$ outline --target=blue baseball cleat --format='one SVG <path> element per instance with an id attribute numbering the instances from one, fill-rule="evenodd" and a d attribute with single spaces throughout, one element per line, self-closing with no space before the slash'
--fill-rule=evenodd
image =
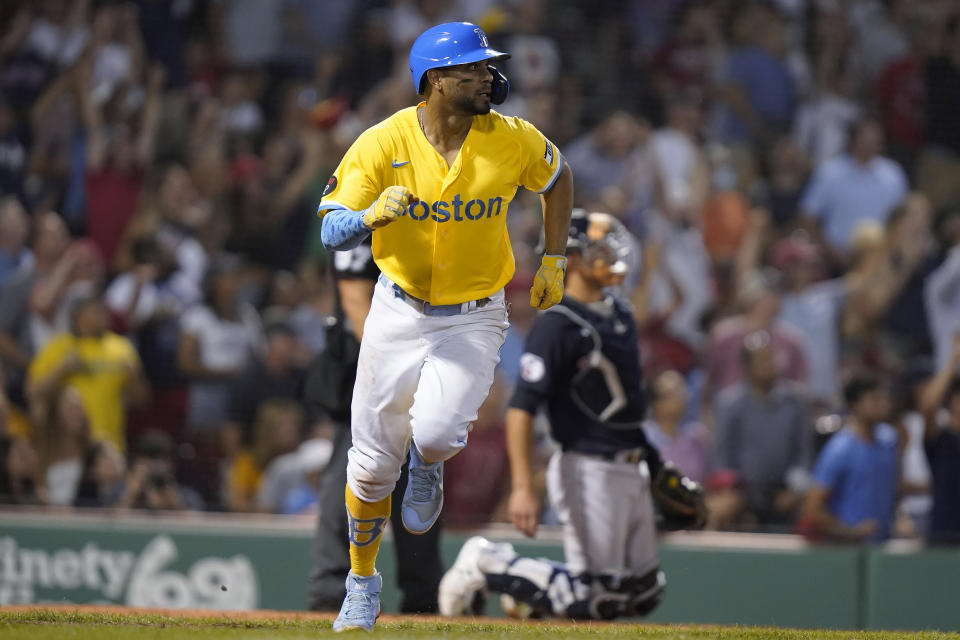
<path id="1" fill-rule="evenodd" d="M 412 534 L 424 534 L 433 526 L 440 514 L 443 504 L 443 462 L 428 463 L 423 460 L 415 444 L 411 444 L 408 480 L 401 507 L 401 517 L 404 528 Z"/>
<path id="2" fill-rule="evenodd" d="M 378 571 L 372 576 L 358 576 L 351 571 L 348 575 L 346 581 L 346 588 L 347 592 L 338 616 L 333 624 L 333 630 L 337 632 L 355 629 L 372 630 L 381 609 L 379 596 L 382 586 L 382 576 Z"/>

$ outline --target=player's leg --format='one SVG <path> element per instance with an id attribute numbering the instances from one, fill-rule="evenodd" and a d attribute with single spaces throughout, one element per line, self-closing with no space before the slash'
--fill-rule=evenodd
<path id="1" fill-rule="evenodd" d="M 494 543 L 480 536 L 474 536 L 467 540 L 460 550 L 453 564 L 440 581 L 438 596 L 440 614 L 449 617 L 472 613 L 472 603 L 476 595 L 488 590 L 486 570 L 498 576 L 504 574 L 517 555 L 512 545 L 508 543 Z"/>
<path id="2" fill-rule="evenodd" d="M 352 443 L 349 424 L 338 424 L 333 439 L 333 452 L 321 478 L 318 502 L 319 509 L 318 526 L 314 539 L 313 551 L 315 564 L 310 576 L 308 587 L 309 605 L 312 610 L 325 611 L 335 611 L 339 609 L 345 594 L 344 581 L 350 570 L 350 562 L 347 519 L 343 509 L 343 489 L 346 483 L 347 452 Z"/>
<path id="3" fill-rule="evenodd" d="M 396 551 L 397 584 L 402 592 L 400 611 L 406 613 L 435 614 L 437 610 L 437 597 L 439 582 L 445 570 L 440 553 L 440 541 L 442 518 L 427 534 L 417 535 L 409 533 L 402 525 L 399 509 L 393 509 L 391 515 L 392 534 Z M 406 466 L 405 466 L 392 494 L 392 504 L 400 504 L 407 484 Z"/>
<path id="4" fill-rule="evenodd" d="M 402 505 L 402 516 L 405 527 L 411 532 L 422 533 L 430 529 L 442 509 L 442 463 L 457 453 L 466 445 L 468 431 L 493 383 L 495 369 L 508 326 L 501 293 L 485 308 L 460 316 L 441 318 L 426 318 L 422 325 L 424 338 L 429 346 L 410 413 L 413 443 L 410 449 L 409 483 Z"/>
<path id="5" fill-rule="evenodd" d="M 399 476 L 410 438 L 409 412 L 424 354 L 417 325 L 417 314 L 404 303 L 388 295 L 383 287 L 377 286 L 365 325 L 351 409 L 352 446 L 348 452 L 347 481 L 344 496 L 347 509 L 351 570 L 347 577 L 347 594 L 334 627 L 337 631 L 352 628 L 371 629 L 379 610 L 379 597 L 382 581 L 375 564 L 383 532 L 391 512 L 390 495 Z"/>
<path id="6" fill-rule="evenodd" d="M 583 619 L 607 619 L 650 612 L 663 595 L 664 579 L 657 560 L 648 479 L 636 464 L 618 463 L 579 453 L 558 453 L 551 459 L 547 473 L 548 489 L 554 508 L 564 525 L 564 547 L 567 565 L 541 559 L 516 558 L 496 570 L 496 563 L 486 560 L 487 554 L 479 553 L 478 567 L 485 575 L 487 588 L 510 596 L 514 601 L 522 603 L 534 614 L 550 614 Z"/>
<path id="7" fill-rule="evenodd" d="M 567 606 L 567 617 L 609 619 L 622 616 L 646 615 L 662 601 L 665 585 L 665 575 L 659 570 L 653 509 L 646 466 L 608 461 L 579 454 L 560 454 L 551 464 L 548 474 L 549 487 L 557 509 L 565 520 L 564 540 L 566 552 L 575 559 L 576 564 L 571 566 L 582 583 L 589 587 L 589 596 L 577 599 Z M 599 522 L 606 523 L 607 531 L 594 525 Z"/>
<path id="8" fill-rule="evenodd" d="M 472 613 L 471 604 L 477 594 L 489 591 L 501 594 L 501 603 L 508 614 L 517 617 L 532 617 L 555 616 L 576 619 L 612 619 L 623 616 L 642 615 L 650 610 L 639 610 L 635 605 L 638 594 L 662 594 L 664 583 L 662 572 L 655 569 L 642 575 L 620 572 L 595 575 L 574 573 L 564 564 L 542 558 L 519 557 L 510 543 L 495 543 L 478 536 L 469 539 L 461 549 L 452 567 L 441 580 L 439 592 L 440 614 L 446 616 L 456 616 Z"/>
<path id="9" fill-rule="evenodd" d="M 542 558 L 519 557 L 510 543 L 495 543 L 478 536 L 469 539 L 461 549 L 452 567 L 443 577 L 439 591 L 440 613 L 448 617 L 471 613 L 471 604 L 478 593 L 490 591 L 501 594 L 504 610 L 515 617 L 530 617 L 555 616 L 582 619 L 608 619 L 624 614 L 628 595 L 595 587 L 590 577 L 573 573 L 564 564 Z"/>
<path id="10" fill-rule="evenodd" d="M 644 463 L 638 470 L 630 498 L 631 521 L 628 527 L 628 538 L 626 544 L 626 575 L 630 577 L 624 584 L 625 590 L 631 593 L 630 607 L 634 615 L 648 615 L 663 600 L 666 583 L 665 574 L 660 570 L 657 546 L 657 536 L 654 507 L 651 493 L 649 473 Z"/>
<path id="11" fill-rule="evenodd" d="M 623 497 L 631 494 L 636 480 L 620 468 L 624 466 L 573 452 L 558 452 L 550 459 L 547 471 L 547 486 L 549 498 L 563 526 L 563 539 L 566 564 L 573 572 L 597 574 L 602 572 L 623 570 L 626 566 L 626 544 L 630 521 L 628 500 Z"/>

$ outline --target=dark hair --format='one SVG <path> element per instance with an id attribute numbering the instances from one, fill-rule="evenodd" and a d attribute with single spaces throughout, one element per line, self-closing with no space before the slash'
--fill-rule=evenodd
<path id="1" fill-rule="evenodd" d="M 946 397 L 948 403 L 951 402 L 956 395 L 960 394 L 960 379 L 954 379 L 949 388 Z"/>
<path id="2" fill-rule="evenodd" d="M 266 319 L 265 318 L 263 332 L 266 339 L 270 339 L 276 336 L 280 336 L 284 337 L 293 338 L 297 337 L 297 334 L 293 327 L 287 319 L 283 317 L 270 318 Z"/>
<path id="3" fill-rule="evenodd" d="M 77 321 L 79 316 L 87 307 L 97 305 L 105 309 L 105 304 L 101 296 L 97 293 L 87 293 L 75 299 L 70 303 L 68 316 L 70 331 L 75 334 L 77 333 Z"/>
<path id="4" fill-rule="evenodd" d="M 883 126 L 883 121 L 879 113 L 872 111 L 867 111 L 858 118 L 848 124 L 846 128 L 847 140 L 847 146 L 849 150 L 855 142 L 857 137 L 863 128 L 870 125 L 876 125 L 882 132 L 886 132 Z"/>
<path id="5" fill-rule="evenodd" d="M 953 200 L 941 206 L 935 211 L 932 226 L 933 235 L 943 248 L 950 248 L 958 239 L 953 237 L 948 238 L 944 237 L 948 223 L 955 218 L 960 218 L 960 200 Z"/>
<path id="6" fill-rule="evenodd" d="M 216 283 L 219 277 L 226 274 L 237 274 L 242 265 L 241 259 L 236 256 L 229 254 L 225 254 L 212 259 L 208 265 L 202 280 L 202 291 L 205 304 L 213 308 L 214 306 L 214 296 Z"/>
<path id="7" fill-rule="evenodd" d="M 844 386 L 843 391 L 844 400 L 848 408 L 851 408 L 857 404 L 863 396 L 880 388 L 881 384 L 878 377 L 870 373 L 864 372 L 854 374 Z"/>
<path id="8" fill-rule="evenodd" d="M 167 433 L 158 429 L 149 429 L 141 436 L 136 450 L 139 457 L 151 459 L 167 459 L 171 460 L 174 458 L 176 445 L 172 437 Z"/>
<path id="9" fill-rule="evenodd" d="M 151 236 L 142 236 L 135 239 L 131 246 L 131 256 L 135 264 L 141 265 L 156 262 L 159 260 L 161 248 L 155 237 Z"/>
<path id="10" fill-rule="evenodd" d="M 104 452 L 107 445 L 102 442 L 92 442 L 87 447 L 83 456 L 81 477 L 78 483 L 73 503 L 74 507 L 97 507 L 108 506 L 103 503 L 100 494 L 100 488 L 95 477 L 95 466 L 98 459 Z"/>
<path id="11" fill-rule="evenodd" d="M 15 477 L 10 474 L 7 461 L 15 443 L 15 436 L 1 436 L 0 441 L 0 504 L 32 504 L 36 502 L 35 495 L 36 488 L 34 479 L 30 476 L 22 477 Z"/>

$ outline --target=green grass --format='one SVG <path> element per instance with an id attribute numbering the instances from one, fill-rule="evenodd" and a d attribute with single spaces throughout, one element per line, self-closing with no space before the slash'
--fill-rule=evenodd
<path id="1" fill-rule="evenodd" d="M 175 638 L 213 640 L 300 640 L 313 640 L 328 637 L 366 637 L 363 633 L 334 634 L 328 621 L 285 619 L 248 620 L 225 617 L 195 618 L 134 614 L 130 615 L 33 610 L 28 612 L 0 612 L 0 638 L 15 640 L 168 640 Z M 569 638 L 640 638 L 644 640 L 746 639 L 756 640 L 897 640 L 904 638 L 960 640 L 960 634 L 929 632 L 916 633 L 806 630 L 748 627 L 712 627 L 622 624 L 552 624 L 548 622 L 515 624 L 472 622 L 416 621 L 378 623 L 373 637 L 405 639 L 439 638 L 444 639 L 538 639 L 565 640 Z"/>

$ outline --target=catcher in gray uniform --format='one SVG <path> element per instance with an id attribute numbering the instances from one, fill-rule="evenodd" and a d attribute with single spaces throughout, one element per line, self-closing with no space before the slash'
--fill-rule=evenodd
<path id="1" fill-rule="evenodd" d="M 532 489 L 531 448 L 534 418 L 539 409 L 546 409 L 552 436 L 561 449 L 551 458 L 547 471 L 548 496 L 563 525 L 566 563 L 518 557 L 511 545 L 471 537 L 439 584 L 439 606 L 442 615 L 460 615 L 469 611 L 482 592 L 501 592 L 507 612 L 587 619 L 605 619 L 648 614 L 663 598 L 666 581 L 657 556 L 656 530 L 701 527 L 705 517 L 701 487 L 661 459 L 657 450 L 648 442 L 641 427 L 646 408 L 637 332 L 631 305 L 609 293 L 626 275 L 622 225 L 608 214 L 574 211 L 567 248 L 568 264 L 563 301 L 538 317 L 528 336 L 521 362 L 521 374 L 507 414 L 507 444 L 513 480 L 508 512 L 514 525 L 527 536 L 535 536 L 540 507 Z"/>

